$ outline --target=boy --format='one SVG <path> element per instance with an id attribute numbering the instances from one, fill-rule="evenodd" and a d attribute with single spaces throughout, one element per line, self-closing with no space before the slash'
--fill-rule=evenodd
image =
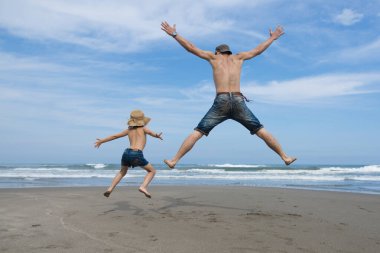
<path id="1" fill-rule="evenodd" d="M 150 130 L 146 126 L 150 120 L 150 118 L 144 116 L 143 112 L 139 110 L 135 110 L 131 112 L 129 121 L 128 122 L 128 129 L 103 139 L 97 139 L 94 145 L 97 149 L 102 144 L 106 142 L 114 140 L 128 135 L 129 140 L 130 144 L 130 148 L 127 148 L 124 152 L 121 161 L 121 170 L 117 173 L 110 186 L 104 194 L 105 197 L 109 197 L 112 192 L 116 186 L 120 181 L 126 174 L 129 167 L 134 167 L 138 166 L 144 168 L 148 172 L 144 179 L 143 184 L 139 187 L 139 191 L 143 193 L 147 198 L 151 198 L 151 194 L 147 190 L 148 185 L 152 180 L 156 172 L 152 165 L 144 158 L 142 150 L 144 149 L 146 142 L 146 134 L 156 138 L 162 139 L 162 132 L 158 134 Z"/>

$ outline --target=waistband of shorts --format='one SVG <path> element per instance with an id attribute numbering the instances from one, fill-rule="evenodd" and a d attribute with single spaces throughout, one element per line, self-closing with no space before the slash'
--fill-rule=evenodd
<path id="1" fill-rule="evenodd" d="M 217 92 L 216 95 L 217 96 L 224 94 L 235 95 L 242 96 L 245 100 L 245 101 L 249 102 L 252 100 L 250 100 L 246 97 L 240 92 Z"/>
<path id="2" fill-rule="evenodd" d="M 142 150 L 138 149 L 134 149 L 128 148 L 125 150 L 137 152 L 142 152 Z"/>

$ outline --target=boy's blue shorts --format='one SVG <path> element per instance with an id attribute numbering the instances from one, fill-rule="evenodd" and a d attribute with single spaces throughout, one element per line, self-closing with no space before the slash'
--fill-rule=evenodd
<path id="1" fill-rule="evenodd" d="M 136 167 L 138 166 L 142 167 L 146 166 L 149 162 L 145 159 L 142 151 L 140 150 L 135 150 L 128 148 L 124 151 L 124 152 L 122 156 L 121 163 L 122 166 L 132 167 Z"/>

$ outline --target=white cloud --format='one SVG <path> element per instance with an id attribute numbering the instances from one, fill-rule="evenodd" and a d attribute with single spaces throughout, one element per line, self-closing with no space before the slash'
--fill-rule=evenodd
<path id="1" fill-rule="evenodd" d="M 323 104 L 329 99 L 335 99 L 348 96 L 375 93 L 379 93 L 380 89 L 377 85 L 380 81 L 380 73 L 371 72 L 365 73 L 350 73 L 328 74 L 313 76 L 309 76 L 283 81 L 274 81 L 264 84 L 259 84 L 255 82 L 249 82 L 241 87 L 242 92 L 249 98 L 265 103 L 286 104 L 290 105 L 297 104 Z M 215 95 L 214 84 L 210 81 L 203 81 L 196 85 L 179 91 L 183 96 L 176 98 L 170 97 L 170 104 L 176 105 L 175 109 L 180 108 L 185 104 L 196 105 L 191 109 L 198 111 L 196 107 L 203 106 L 209 106 Z M 153 102 L 157 105 L 162 105 L 169 101 L 168 99 L 163 98 L 162 103 Z M 172 108 L 164 108 L 169 110 Z"/>
<path id="2" fill-rule="evenodd" d="M 247 95 L 263 102 L 287 104 L 314 103 L 322 103 L 326 100 L 324 99 L 341 97 L 351 95 L 365 94 L 367 93 L 380 92 L 379 88 L 375 89 L 371 89 L 372 85 L 380 82 L 380 73 L 359 73 L 355 74 L 349 73 L 344 74 L 330 74 L 300 78 L 292 80 L 279 82 L 274 81 L 264 85 L 252 84 L 242 88 Z"/>
<path id="3" fill-rule="evenodd" d="M 334 17 L 334 21 L 337 23 L 347 26 L 353 25 L 354 24 L 358 22 L 363 18 L 363 14 L 353 11 L 355 10 L 349 9 L 343 9 L 341 13 Z"/>
<path id="4" fill-rule="evenodd" d="M 58 72 L 70 70 L 74 70 L 73 69 L 53 63 L 47 63 L 46 60 L 41 57 L 30 57 L 18 56 L 0 51 L 0 71 L 32 71 L 41 70 L 45 71 Z"/>
<path id="5" fill-rule="evenodd" d="M 363 45 L 353 47 L 345 48 L 339 51 L 328 54 L 327 57 L 323 57 L 320 63 L 333 62 L 342 62 L 346 64 L 362 64 L 366 62 L 376 61 L 380 61 L 380 37 Z"/>
<path id="6" fill-rule="evenodd" d="M 188 0 L 174 3 L 168 0 L 158 1 L 141 0 L 137 1 L 52 1 L 32 0 L 26 1 L 14 0 L 14 1 L 0 1 L 0 27 L 4 28 L 15 35 L 36 40 L 51 40 L 78 45 L 105 51 L 131 52 L 143 49 L 154 41 L 160 39 L 165 35 L 160 29 L 160 24 L 165 18 L 170 22 L 176 22 L 180 31 L 192 36 L 199 36 L 210 35 L 231 29 L 234 22 L 224 14 L 232 8 L 248 8 L 266 3 L 265 1 L 257 1 L 248 4 L 244 1 L 217 1 L 213 0 L 196 2 Z"/>
<path id="7" fill-rule="evenodd" d="M 305 104 L 322 104 L 331 99 L 337 99 L 342 97 L 374 93 L 380 93 L 380 89 L 377 85 L 380 81 L 380 73 L 371 72 L 365 73 L 352 73 L 326 74 L 313 76 L 309 76 L 283 81 L 274 81 L 264 84 L 259 84 L 255 82 L 249 82 L 241 87 L 242 92 L 250 99 L 266 103 L 296 105 Z M 177 110 L 199 111 L 199 107 L 208 107 L 215 96 L 214 82 L 210 81 L 203 81 L 198 84 L 188 88 L 173 92 L 168 89 L 165 96 L 159 98 L 155 97 L 156 91 L 148 92 L 146 96 L 141 98 L 137 98 L 136 101 L 148 105 L 154 105 L 163 108 L 167 111 L 171 111 L 174 107 Z"/>
<path id="8" fill-rule="evenodd" d="M 5 120 L 31 120 L 36 122 L 48 119 L 52 121 L 65 123 L 70 122 L 71 125 L 89 126 L 94 125 L 108 127 L 120 125 L 120 114 L 123 120 L 127 110 L 133 107 L 138 107 L 155 114 L 164 114 L 174 108 L 189 115 L 195 106 L 188 106 L 182 101 L 187 99 L 176 90 L 164 85 L 158 85 L 140 84 L 139 86 L 129 85 L 121 80 L 121 84 L 114 81 L 109 81 L 105 84 L 103 80 L 91 74 L 99 68 L 109 67 L 118 70 L 118 66 L 106 63 L 95 66 L 95 70 L 88 70 L 86 64 L 79 64 L 74 67 L 68 67 L 64 64 L 56 64 L 43 57 L 33 57 L 21 56 L 0 52 L 0 115 Z M 86 63 L 87 58 L 79 60 Z M 78 60 L 77 56 L 74 61 Z"/>

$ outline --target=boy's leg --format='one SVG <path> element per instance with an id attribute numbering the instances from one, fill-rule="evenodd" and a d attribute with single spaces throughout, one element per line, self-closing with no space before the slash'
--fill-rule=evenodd
<path id="1" fill-rule="evenodd" d="M 121 168 L 119 172 L 117 173 L 108 189 L 107 190 L 104 194 L 105 197 L 109 197 L 109 196 L 112 192 L 116 186 L 127 173 L 128 169 L 128 166 L 121 166 Z"/>
<path id="2" fill-rule="evenodd" d="M 142 184 L 139 188 L 139 191 L 145 194 L 146 197 L 151 198 L 151 194 L 147 191 L 147 188 L 149 184 L 152 180 L 156 173 L 156 171 L 153 166 L 149 163 L 147 165 L 143 167 L 147 172 L 147 175 L 146 175 Z"/>
<path id="3" fill-rule="evenodd" d="M 286 165 L 290 165 L 292 163 L 296 160 L 296 158 L 287 156 L 282 149 L 279 143 L 266 129 L 262 128 L 261 129 L 257 131 L 256 135 L 266 142 L 266 144 L 274 151 L 278 154 L 285 163 Z"/>
<path id="4" fill-rule="evenodd" d="M 176 164 L 185 154 L 191 150 L 194 145 L 203 135 L 204 134 L 196 130 L 188 136 L 184 141 L 174 158 L 170 160 L 164 160 L 165 163 L 172 169 L 174 168 Z"/>

